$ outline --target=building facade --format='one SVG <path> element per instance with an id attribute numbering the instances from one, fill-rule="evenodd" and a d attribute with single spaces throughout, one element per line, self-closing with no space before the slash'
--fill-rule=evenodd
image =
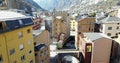
<path id="1" fill-rule="evenodd" d="M 4 17 L 0 18 L 0 42 L 1 40 L 0 45 L 0 62 L 3 63 L 22 63 L 20 62 L 25 63 L 35 63 L 34 50 L 33 40 L 32 27 L 33 23 L 31 18 L 27 17 L 26 17 L 23 15 L 16 13 L 8 11 L 0 11 L 1 16 L 2 16 Z"/>
<path id="2" fill-rule="evenodd" d="M 96 19 L 97 18 L 92 17 L 88 17 L 83 19 L 82 18 L 79 22 L 78 20 L 78 28 L 77 26 L 78 31 L 83 32 L 94 32 L 94 26 Z"/>
<path id="3" fill-rule="evenodd" d="M 58 42 L 62 39 L 60 37 L 62 34 L 62 36 L 65 38 L 61 40 L 63 41 L 66 40 L 70 35 L 70 29 L 69 18 L 69 14 L 67 12 L 61 11 L 62 12 L 58 12 L 53 15 L 52 28 L 52 37 L 54 42 Z M 63 36 L 63 35 L 64 35 L 65 36 Z"/>
<path id="4" fill-rule="evenodd" d="M 92 17 L 85 17 L 87 18 L 79 19 L 77 29 L 76 27 L 75 33 L 76 31 L 75 36 L 75 43 L 77 45 L 75 45 L 77 49 L 78 45 L 78 36 L 79 38 L 78 33 L 81 34 L 85 32 L 94 32 L 95 23 L 96 19 L 95 21 L 96 18 Z"/>
<path id="5" fill-rule="evenodd" d="M 78 24 L 74 17 L 71 17 L 70 20 L 70 31 L 75 31 L 77 26 L 78 26 Z"/>
<path id="6" fill-rule="evenodd" d="M 103 33 L 112 38 L 117 38 L 119 33 L 120 33 L 120 27 L 119 29 L 120 25 L 119 26 L 120 22 L 120 18 L 112 16 L 107 16 L 109 17 L 105 17 L 104 19 L 97 21 L 97 25 L 98 24 L 101 26 L 97 29 L 99 29 L 99 31 Z"/>
<path id="7" fill-rule="evenodd" d="M 105 35 L 106 34 L 100 33 L 83 33 L 83 35 L 79 34 L 79 49 L 82 53 L 84 59 L 84 63 L 110 63 L 110 58 L 112 43 L 112 39 Z"/>
<path id="8" fill-rule="evenodd" d="M 35 38 L 34 36 L 34 43 L 35 49 L 34 47 L 35 51 L 35 62 L 38 63 L 50 63 L 50 36 L 48 31 L 46 30 L 43 31 L 37 35 L 36 36 Z"/>

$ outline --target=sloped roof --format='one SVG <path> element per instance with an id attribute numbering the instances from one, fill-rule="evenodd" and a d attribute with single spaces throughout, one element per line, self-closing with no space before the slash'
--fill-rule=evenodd
<path id="1" fill-rule="evenodd" d="M 99 23 L 115 23 L 118 22 L 116 23 L 120 22 L 120 18 L 118 17 L 113 16 L 109 16 L 109 17 L 104 18 L 96 22 Z"/>
<path id="2" fill-rule="evenodd" d="M 102 33 L 83 33 L 86 37 L 92 41 L 94 41 L 101 38 L 105 38 L 112 39 L 106 35 Z"/>
<path id="3" fill-rule="evenodd" d="M 40 50 L 46 46 L 46 44 L 41 44 L 39 45 L 34 47 L 35 51 L 39 51 Z"/>
<path id="4" fill-rule="evenodd" d="M 10 11 L 5 10 L 7 11 L 0 11 L 0 21 L 10 20 L 15 19 L 26 18 L 26 16 L 19 13 L 14 12 Z"/>

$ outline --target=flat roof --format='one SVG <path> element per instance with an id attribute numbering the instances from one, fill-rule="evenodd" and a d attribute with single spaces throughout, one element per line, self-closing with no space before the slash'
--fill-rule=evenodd
<path id="1" fill-rule="evenodd" d="M 91 40 L 92 41 L 94 41 L 101 38 L 105 38 L 112 39 L 106 35 L 102 33 L 83 33 L 86 37 L 87 38 Z"/>
<path id="2" fill-rule="evenodd" d="M 16 19 L 27 18 L 27 16 L 21 14 L 16 12 L 4 10 L 0 10 L 0 21 L 15 20 Z"/>

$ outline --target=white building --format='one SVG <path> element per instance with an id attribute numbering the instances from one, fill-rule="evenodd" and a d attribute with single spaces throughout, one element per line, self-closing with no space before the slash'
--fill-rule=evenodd
<path id="1" fill-rule="evenodd" d="M 118 13 L 117 15 L 120 19 L 120 9 L 118 9 Z"/>
<path id="2" fill-rule="evenodd" d="M 100 32 L 101 32 L 107 35 L 112 38 L 117 38 L 119 33 L 120 33 L 120 18 L 116 17 L 113 17 L 110 16 L 106 17 L 98 21 L 97 20 L 97 24 L 100 24 L 100 29 L 99 27 Z"/>

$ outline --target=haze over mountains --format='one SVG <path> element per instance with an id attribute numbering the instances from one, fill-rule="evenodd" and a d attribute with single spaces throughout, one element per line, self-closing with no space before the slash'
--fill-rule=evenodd
<path id="1" fill-rule="evenodd" d="M 29 3 L 30 3 L 35 6 L 35 7 L 40 8 L 43 10 L 53 10 L 54 8 L 59 11 L 63 10 L 67 10 L 77 7 L 75 8 L 80 8 L 80 7 L 88 5 L 87 6 L 89 5 L 96 4 L 99 2 L 113 1 L 117 1 L 115 0 L 24 0 L 27 1 Z"/>

